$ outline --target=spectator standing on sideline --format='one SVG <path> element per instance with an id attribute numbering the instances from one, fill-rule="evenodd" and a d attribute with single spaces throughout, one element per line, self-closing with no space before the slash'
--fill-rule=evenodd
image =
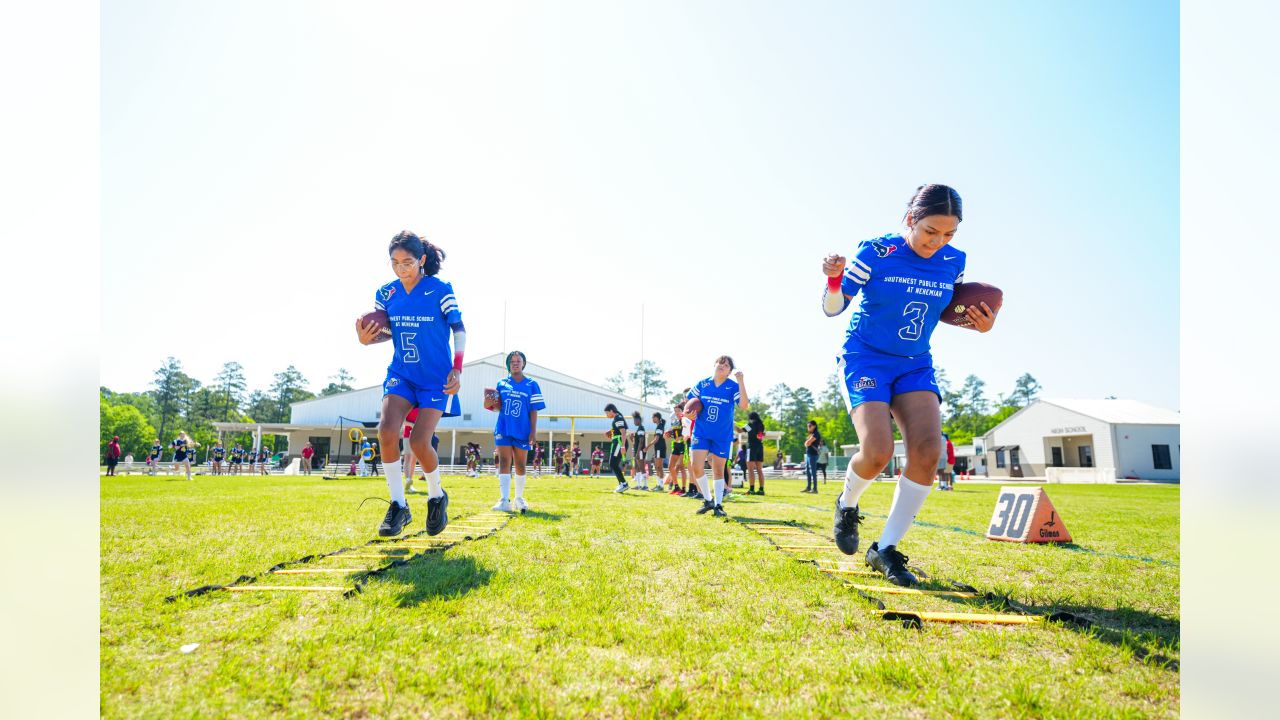
<path id="1" fill-rule="evenodd" d="M 310 475 L 312 470 L 312 459 L 315 453 L 315 452 L 310 442 L 307 442 L 302 450 L 301 455 L 302 457 L 301 464 L 304 474 Z"/>
<path id="2" fill-rule="evenodd" d="M 822 440 L 820 432 L 815 421 L 809 420 L 807 424 L 808 435 L 805 441 L 805 464 L 806 486 L 802 492 L 817 494 L 817 463 L 819 444 Z"/>
<path id="3" fill-rule="evenodd" d="M 942 433 L 945 443 L 944 456 L 946 460 L 945 472 L 948 490 L 954 490 L 955 478 L 954 468 L 956 461 L 955 447 L 946 433 Z"/>
<path id="4" fill-rule="evenodd" d="M 116 467 L 121 456 L 121 449 L 118 436 L 113 436 L 112 441 L 109 443 L 106 454 L 106 460 L 107 476 L 114 476 Z"/>
<path id="5" fill-rule="evenodd" d="M 746 472 L 748 477 L 750 488 L 747 494 L 755 494 L 764 495 L 764 477 L 762 467 L 764 452 L 763 440 L 765 431 L 764 424 L 758 413 L 753 410 L 748 417 L 748 423 L 743 429 L 747 438 L 746 446 L 747 450 Z M 756 492 L 756 482 L 758 478 L 760 489 Z"/>
<path id="6" fill-rule="evenodd" d="M 819 448 L 817 462 L 817 468 L 821 471 L 823 478 L 823 483 L 827 483 L 827 468 L 830 454 L 825 440 L 819 441 Z M 816 476 L 815 481 L 816 484 Z"/>

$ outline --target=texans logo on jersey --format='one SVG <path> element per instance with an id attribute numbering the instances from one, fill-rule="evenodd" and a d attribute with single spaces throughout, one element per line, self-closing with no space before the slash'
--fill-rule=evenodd
<path id="1" fill-rule="evenodd" d="M 380 297 L 385 304 L 396 291 L 394 286 L 382 288 L 379 292 Z"/>
<path id="2" fill-rule="evenodd" d="M 896 251 L 897 247 L 896 245 L 889 245 L 875 240 L 872 245 L 876 252 L 878 257 L 882 258 L 886 257 Z"/>

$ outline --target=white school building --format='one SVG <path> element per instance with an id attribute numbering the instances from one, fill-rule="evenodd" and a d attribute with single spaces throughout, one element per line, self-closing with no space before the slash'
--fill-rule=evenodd
<path id="1" fill-rule="evenodd" d="M 1180 478 L 1180 416 L 1178 412 L 1131 400 L 1111 399 L 1038 399 L 1009 417 L 975 441 L 975 451 L 988 477 L 1044 477 L 1050 482 L 1114 482 L 1125 479 L 1179 482 Z"/>
<path id="2" fill-rule="evenodd" d="M 530 362 L 524 372 L 540 384 L 547 407 L 538 414 L 536 438 L 544 443 L 546 463 L 551 463 L 551 448 L 577 440 L 587 461 L 594 445 L 607 446 L 603 434 L 609 423 L 602 412 L 605 405 L 612 402 L 626 419 L 629 428 L 634 428 L 632 412 L 640 411 L 647 432 L 653 432 L 652 414 L 657 412 L 668 421 L 673 410 L 666 405 L 667 396 L 648 403 Z M 268 434 L 286 437 L 289 458 L 298 458 L 305 443 L 311 442 L 320 461 L 349 463 L 360 447 L 349 438 L 353 427 L 373 440 L 380 420 L 383 391 L 381 384 L 292 404 L 289 423 L 213 423 L 220 432 L 252 432 L 259 438 Z M 436 428 L 442 465 L 464 465 L 463 448 L 468 443 L 478 443 L 483 458 L 493 458 L 496 414 L 483 408 L 483 389 L 491 388 L 508 375 L 502 353 L 465 363 L 462 375 L 462 387 L 458 395 L 460 415 L 442 419 Z"/>

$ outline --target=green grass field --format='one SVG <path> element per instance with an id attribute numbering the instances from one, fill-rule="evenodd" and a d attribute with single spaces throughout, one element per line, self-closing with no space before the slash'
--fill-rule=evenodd
<path id="1" fill-rule="evenodd" d="M 262 572 L 276 563 L 373 539 L 386 504 L 360 500 L 387 494 L 382 478 L 325 481 L 318 477 L 132 477 L 101 478 L 101 704 L 104 717 L 835 717 L 1165 717 L 1179 714 L 1179 489 L 1175 486 L 1048 486 L 1048 491 L 1077 544 L 1068 548 L 996 543 L 982 538 L 999 486 L 962 484 L 956 493 L 933 493 L 901 548 L 925 571 L 1009 595 L 1040 610 L 1063 609 L 1089 617 L 1096 628 L 927 624 L 920 631 L 883 620 L 869 603 L 836 580 L 772 548 L 761 536 L 739 525 L 694 514 L 697 502 L 656 493 L 613 494 L 610 480 L 531 477 L 526 494 L 535 512 L 514 519 L 499 533 L 415 561 L 370 580 L 361 594 L 212 594 L 165 603 L 166 595 Z M 816 496 L 800 494 L 801 481 L 772 481 L 768 497 L 743 497 L 724 506 L 733 517 L 796 521 L 830 537 L 831 507 L 840 484 L 834 479 Z M 488 511 L 498 495 L 496 477 L 445 477 L 452 518 Z M 880 533 L 893 490 L 888 482 L 873 485 L 862 501 L 864 547 Z M 964 600 L 885 597 L 890 608 L 991 611 L 991 606 Z M 415 532 L 426 520 L 426 495 L 411 495 Z M 337 584 L 341 576 L 305 576 L 294 584 Z"/>

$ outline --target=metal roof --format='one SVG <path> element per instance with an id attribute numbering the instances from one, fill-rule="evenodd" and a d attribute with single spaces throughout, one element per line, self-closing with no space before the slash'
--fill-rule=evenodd
<path id="1" fill-rule="evenodd" d="M 1039 399 L 1043 402 L 1112 424 L 1135 424 L 1180 425 L 1181 419 L 1179 412 L 1132 400 L 1122 399 L 1058 399 Z"/>

